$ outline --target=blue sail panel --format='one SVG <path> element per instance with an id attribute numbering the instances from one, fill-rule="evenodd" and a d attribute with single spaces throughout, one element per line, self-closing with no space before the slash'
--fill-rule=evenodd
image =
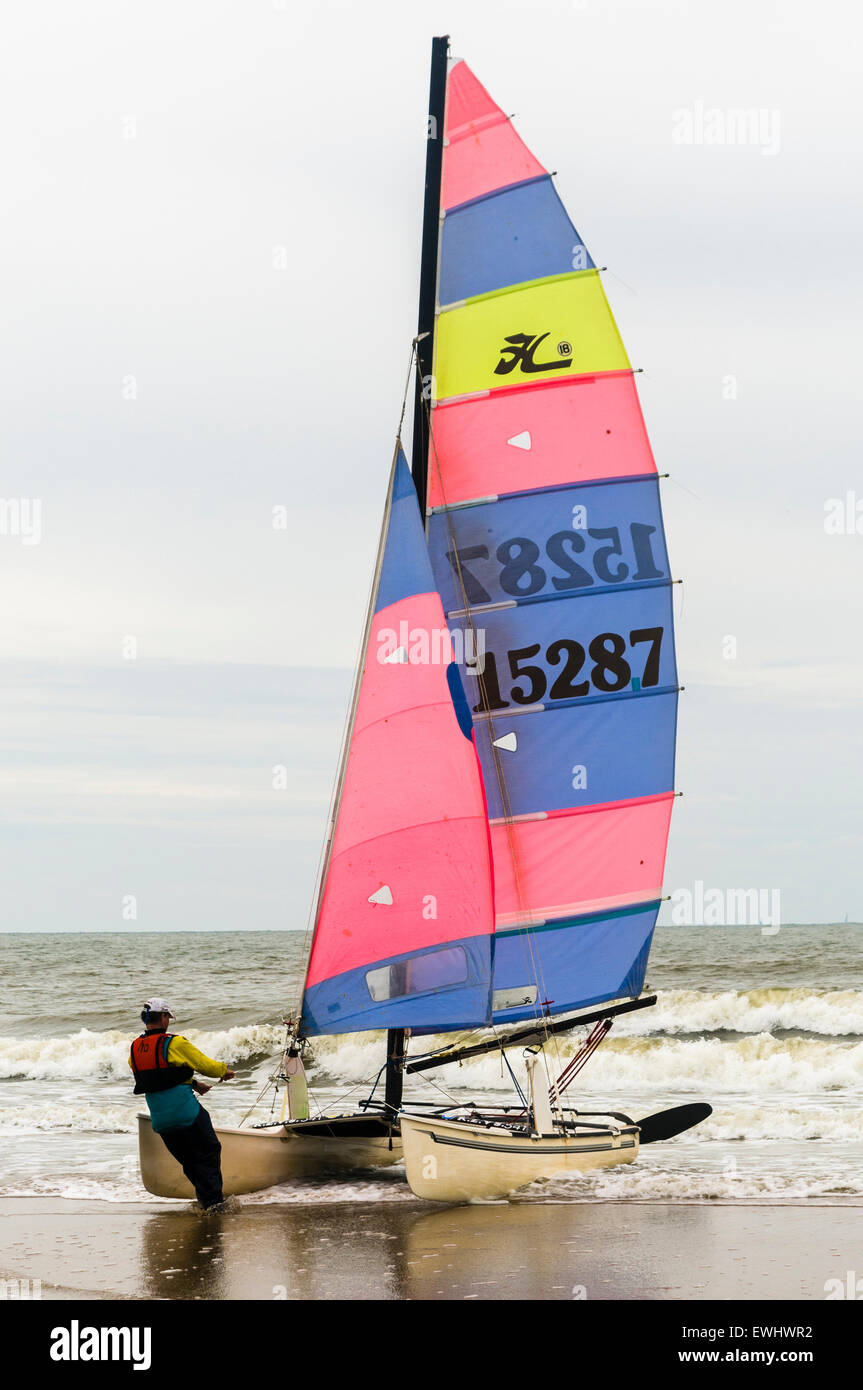
<path id="1" fill-rule="evenodd" d="M 478 663 L 463 665 L 467 700 L 476 714 L 490 708 L 495 720 L 506 718 L 506 711 L 536 706 L 622 700 L 677 686 L 670 584 L 655 587 L 625 588 L 581 598 L 562 597 L 473 612 L 470 629 Z M 485 701 L 481 696 L 475 664 L 482 664 Z M 463 635 L 459 640 L 468 659 L 472 658 L 471 645 Z M 461 618 L 449 625 L 463 634 Z"/>
<path id="2" fill-rule="evenodd" d="M 405 1027 L 419 1031 L 436 1032 L 486 1024 L 489 1019 L 489 984 L 492 973 L 492 936 L 465 938 L 411 953 L 402 953 L 340 973 L 308 988 L 303 1002 L 303 1029 L 308 1036 Z"/>
<path id="3" fill-rule="evenodd" d="M 495 1024 L 535 1019 L 544 1011 L 557 1014 L 618 999 L 638 996 L 643 987 L 649 951 L 659 907 L 658 900 L 629 909 L 583 916 L 522 931 L 497 931 L 494 971 Z"/>
<path id="4" fill-rule="evenodd" d="M 475 720 L 475 736 L 484 771 L 489 817 L 496 820 L 508 813 L 514 816 L 654 796 L 674 788 L 674 749 L 677 697 L 674 691 L 663 694 L 556 707 L 550 702 L 541 712 Z M 504 807 L 495 767 L 496 758 L 501 766 L 506 785 L 508 805 Z"/>
<path id="5" fill-rule="evenodd" d="M 399 448 L 393 483 L 389 526 L 374 610 L 376 612 L 410 596 L 429 592 L 435 587 L 425 542 L 415 487 L 403 453 Z"/>
<path id="6" fill-rule="evenodd" d="M 428 522 L 429 547 L 434 565 L 435 579 L 448 615 L 465 610 L 465 599 L 473 609 L 489 604 L 593 594 L 605 590 L 667 582 L 670 576 L 661 515 L 658 481 L 655 476 L 640 479 L 550 488 L 497 498 L 487 502 L 433 513 Z"/>
<path id="7" fill-rule="evenodd" d="M 578 270 L 592 269 L 595 265 L 570 219 L 548 174 L 466 202 L 446 212 L 441 236 L 439 302 L 444 305 L 520 283 Z"/>

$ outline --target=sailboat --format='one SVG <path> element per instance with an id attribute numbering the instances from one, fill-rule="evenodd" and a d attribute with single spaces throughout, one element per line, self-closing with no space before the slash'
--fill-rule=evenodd
<path id="1" fill-rule="evenodd" d="M 405 1161 L 407 1180 L 417 1196 L 445 1201 L 504 1196 L 539 1177 L 634 1161 L 642 1144 L 672 1136 L 710 1114 L 707 1104 L 683 1106 L 636 1122 L 621 1112 L 588 1113 L 563 1105 L 563 1094 L 621 1014 L 656 1003 L 641 992 L 659 906 L 672 801 L 678 684 L 673 643 L 672 586 L 661 515 L 659 481 L 629 363 L 593 260 L 570 220 L 552 180 L 466 64 L 448 59 L 448 38 L 433 40 L 419 312 L 405 399 L 415 397 L 410 469 L 398 430 L 362 646 L 319 875 L 301 1000 L 275 1082 L 284 1084 L 287 1110 L 278 1123 L 219 1129 L 225 1192 L 242 1192 L 307 1174 Z M 301 1057 L 315 1036 L 386 1030 L 386 1051 L 369 1097 L 348 1114 L 308 1113 Z M 404 1078 L 495 1050 L 523 1052 L 528 1077 L 510 1106 L 424 1104 L 404 1099 Z M 139 1147 L 145 1187 L 162 1195 L 189 1196 L 192 1188 L 142 1116 Z M 582 1024 L 593 1029 L 573 1058 L 555 1068 L 556 1038 Z M 475 1039 L 408 1055 L 407 1039 L 480 1030 Z"/>

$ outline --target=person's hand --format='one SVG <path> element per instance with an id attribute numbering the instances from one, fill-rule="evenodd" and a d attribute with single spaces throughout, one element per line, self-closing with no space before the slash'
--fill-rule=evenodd
<path id="1" fill-rule="evenodd" d="M 235 1071 L 228 1069 L 224 1074 L 221 1080 L 229 1080 L 234 1078 L 236 1074 Z"/>
<path id="2" fill-rule="evenodd" d="M 202 1082 L 195 1082 L 194 1088 L 198 1095 L 205 1095 L 212 1087 Z"/>

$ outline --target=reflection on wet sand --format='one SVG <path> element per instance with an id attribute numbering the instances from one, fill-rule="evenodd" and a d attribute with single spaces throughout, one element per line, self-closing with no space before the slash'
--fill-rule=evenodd
<path id="1" fill-rule="evenodd" d="M 546 1299 L 655 1298 L 657 1244 L 698 1250 L 702 1268 L 715 1259 L 712 1211 L 702 1207 L 642 1209 L 571 1205 L 559 1206 L 500 1204 L 449 1207 L 432 1210 L 417 1204 L 380 1205 L 356 1204 L 247 1206 L 234 1213 L 205 1217 L 180 1210 L 151 1217 L 142 1229 L 142 1297 L 225 1299 L 348 1300 Z M 694 1271 L 678 1269 L 665 1287 L 690 1288 Z"/>
<path id="2" fill-rule="evenodd" d="M 824 1298 L 824 1280 L 853 1266 L 857 1244 L 854 1213 L 837 1201 L 807 1207 L 718 1204 L 523 1202 L 433 1208 L 395 1195 L 389 1199 L 315 1202 L 299 1191 L 285 1192 L 284 1199 L 241 1204 L 237 1210 L 205 1216 L 185 1205 L 114 1204 L 37 1199 L 0 1200 L 1 1273 L 42 1281 L 43 1297 L 198 1300 L 503 1300 L 704 1299 L 729 1297 L 784 1299 Z"/>
<path id="3" fill-rule="evenodd" d="M 398 1262 L 404 1239 L 393 1226 L 391 1215 L 368 1205 L 302 1206 L 251 1205 L 232 1212 L 205 1215 L 178 1211 L 152 1217 L 141 1230 L 142 1297 L 156 1298 L 297 1300 L 312 1299 L 383 1299 L 405 1297 L 398 1290 Z"/>

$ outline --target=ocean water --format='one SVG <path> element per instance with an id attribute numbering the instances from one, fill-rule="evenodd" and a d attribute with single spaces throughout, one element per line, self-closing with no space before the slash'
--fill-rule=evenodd
<path id="1" fill-rule="evenodd" d="M 634 1166 L 536 1184 L 514 1199 L 519 1203 L 617 1200 L 792 1203 L 863 1202 L 863 927 L 853 925 L 783 927 L 773 936 L 755 927 L 660 928 L 656 935 L 646 987 L 659 995 L 657 1007 L 621 1019 L 567 1094 L 568 1103 L 591 1110 L 609 1106 L 638 1118 L 669 1106 L 701 1098 L 714 1105 L 713 1117 L 687 1135 L 645 1148 Z M 303 937 L 298 933 L 244 933 L 0 935 L 0 1141 L 0 1196 L 33 1195 L 159 1202 L 144 1192 L 138 1175 L 135 1118 L 142 1102 L 133 1096 L 127 1057 L 143 1000 L 153 994 L 166 995 L 178 1016 L 174 1029 L 238 1070 L 238 1080 L 211 1090 L 206 1102 L 216 1123 L 236 1124 L 258 1100 L 251 1122 L 277 1117 L 282 1102 L 265 1089 L 285 1036 L 281 1021 L 295 1006 Z M 326 1108 L 350 1108 L 366 1094 L 383 1061 L 383 1035 L 374 1033 L 313 1040 L 308 1076 L 313 1098 Z M 412 1201 L 398 1166 L 343 1183 L 323 1178 L 248 1196 L 242 1202 Z M 425 1100 L 510 1099 L 511 1083 L 492 1054 L 409 1082 L 410 1094 Z M 557 1038 L 554 1056 L 562 1068 L 579 1043 L 580 1033 Z"/>

